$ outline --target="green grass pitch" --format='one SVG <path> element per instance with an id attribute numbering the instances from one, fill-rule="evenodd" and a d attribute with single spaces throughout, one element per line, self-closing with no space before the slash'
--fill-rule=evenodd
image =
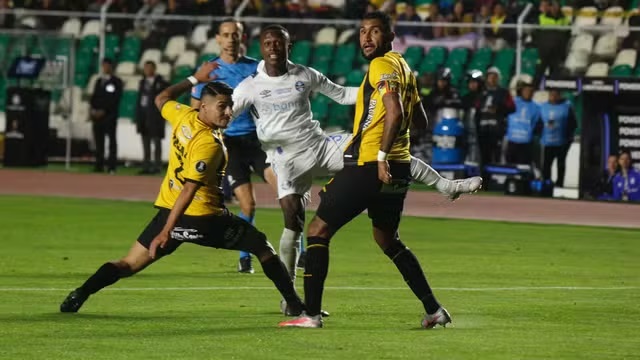
<path id="1" fill-rule="evenodd" d="M 79 285 L 105 261 L 122 257 L 155 211 L 148 203 L 8 196 L 0 196 L 0 359 L 429 359 L 631 359 L 640 357 L 640 233 L 634 230 L 415 218 L 404 218 L 401 227 L 402 240 L 417 254 L 440 301 L 452 314 L 454 326 L 426 331 L 419 328 L 423 310 L 391 262 L 375 247 L 367 217 L 362 216 L 340 231 L 331 244 L 331 263 L 323 307 L 332 313 L 322 329 L 279 329 L 279 295 L 257 265 L 255 275 L 242 275 L 235 272 L 237 253 L 188 245 L 138 275 L 122 281 L 90 298 L 78 314 L 58 314 L 58 306 L 70 289 Z M 279 211 L 259 209 L 256 222 L 277 247 L 282 221 Z M 301 276 L 297 286 L 302 291 Z"/>

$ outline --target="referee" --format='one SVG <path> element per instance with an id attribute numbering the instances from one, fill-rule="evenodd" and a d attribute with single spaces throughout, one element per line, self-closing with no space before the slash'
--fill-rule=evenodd
<path id="1" fill-rule="evenodd" d="M 246 251 L 255 255 L 262 265 L 264 273 L 275 285 L 285 300 L 300 312 L 305 308 L 294 288 L 293 283 L 285 267 L 264 234 L 247 222 L 232 214 L 225 208 L 220 188 L 227 161 L 227 154 L 219 131 L 225 128 L 232 118 L 232 88 L 222 82 L 210 82 L 203 89 L 199 111 L 173 100 L 199 82 L 207 82 L 217 63 L 205 63 L 193 76 L 164 90 L 154 100 L 162 115 L 171 125 L 173 130 L 168 168 L 155 204 L 159 211 L 142 232 L 125 257 L 117 261 L 105 263 L 81 286 L 70 293 L 60 306 L 60 312 L 77 312 L 89 296 L 125 277 L 132 276 L 164 256 L 170 254 L 185 242 L 216 248 Z"/>

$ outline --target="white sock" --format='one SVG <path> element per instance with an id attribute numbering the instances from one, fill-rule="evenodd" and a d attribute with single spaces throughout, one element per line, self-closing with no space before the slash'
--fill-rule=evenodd
<path id="1" fill-rule="evenodd" d="M 279 255 L 287 270 L 292 280 L 295 281 L 296 275 L 296 267 L 299 256 L 299 252 L 301 237 L 302 233 L 285 228 L 282 233 L 279 245 Z"/>
<path id="2" fill-rule="evenodd" d="M 430 166 L 423 161 L 415 157 L 411 156 L 410 170 L 412 178 L 417 181 L 424 183 L 427 185 L 436 187 L 436 189 L 442 192 L 447 192 L 452 182 L 452 181 L 442 177 L 439 173 Z"/>

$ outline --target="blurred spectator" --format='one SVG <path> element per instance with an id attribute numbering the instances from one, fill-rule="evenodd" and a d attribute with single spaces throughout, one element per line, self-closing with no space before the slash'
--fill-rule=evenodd
<path id="1" fill-rule="evenodd" d="M 176 35 L 183 35 L 189 33 L 191 29 L 191 23 L 186 20 L 162 20 L 160 27 L 162 28 L 163 34 L 166 38 Z M 167 6 L 166 15 L 190 15 L 190 10 L 188 6 L 184 4 L 185 1 L 172 0 L 168 0 Z"/>
<path id="2" fill-rule="evenodd" d="M 315 34 L 323 25 L 296 23 L 294 24 L 287 24 L 287 27 L 293 37 L 293 40 L 299 41 L 304 40 L 312 41 Z M 301 0 L 296 3 L 289 4 L 289 17 L 294 18 L 302 19 L 315 17 L 315 12 L 309 5 L 307 0 Z"/>
<path id="3" fill-rule="evenodd" d="M 464 111 L 464 124 L 467 137 L 467 159 L 472 162 L 478 163 L 480 158 L 478 143 L 478 136 L 476 120 L 476 112 L 480 107 L 484 92 L 484 74 L 478 70 L 472 70 L 468 75 L 468 84 L 467 82 L 468 92 L 462 97 L 462 104 Z"/>
<path id="4" fill-rule="evenodd" d="M 509 114 L 515 111 L 515 105 L 511 96 L 508 90 L 499 86 L 499 81 L 502 74 L 495 66 L 487 70 L 486 83 L 486 87 L 477 108 L 475 117 L 481 161 L 483 165 L 499 163 L 501 161 L 502 143 L 504 137 L 506 126 L 506 119 Z"/>
<path id="5" fill-rule="evenodd" d="M 517 84 L 517 96 L 515 100 L 515 112 L 508 116 L 506 137 L 507 139 L 506 162 L 512 164 L 531 164 L 533 159 L 533 148 L 532 144 L 535 128 L 540 120 L 540 110 L 538 105 L 532 101 L 534 92 L 533 83 L 522 80 Z"/>
<path id="6" fill-rule="evenodd" d="M 640 31 L 635 30 L 629 32 L 629 35 L 625 39 L 623 45 L 626 48 L 632 48 L 640 51 Z M 629 27 L 640 27 L 640 5 L 639 3 L 638 8 L 634 9 L 637 11 L 631 13 L 628 19 L 628 23 Z"/>
<path id="7" fill-rule="evenodd" d="M 462 104 L 457 89 L 451 85 L 451 80 L 452 74 L 450 68 L 444 68 L 439 70 L 436 76 L 436 86 L 425 99 L 425 110 L 428 111 L 428 118 L 432 120 L 431 126 L 438 121 L 438 111 L 444 108 L 449 108 L 462 109 Z"/>
<path id="8" fill-rule="evenodd" d="M 478 14 L 481 13 L 483 8 L 485 8 L 488 10 L 492 8 L 495 1 L 493 0 L 477 0 L 472 2 L 474 6 L 473 10 L 473 14 L 474 13 Z"/>
<path id="9" fill-rule="evenodd" d="M 405 8 L 405 12 L 397 17 L 397 21 L 417 22 L 421 22 L 422 20 L 417 14 L 415 8 L 413 4 L 407 4 Z M 396 34 L 400 36 L 419 36 L 422 31 L 422 28 L 418 26 L 397 26 L 395 30 Z"/>
<path id="10" fill-rule="evenodd" d="M 466 14 L 464 10 L 464 6 L 462 1 L 457 1 L 453 7 L 452 13 L 448 15 L 447 20 L 450 23 L 473 23 L 473 18 L 471 14 Z M 447 27 L 445 30 L 447 36 L 457 36 L 462 35 L 468 33 L 472 31 L 472 27 L 464 27 Z"/>
<path id="11" fill-rule="evenodd" d="M 455 2 L 454 0 L 439 0 L 438 3 L 441 14 L 446 15 L 444 16 L 451 14 L 453 10 Z"/>
<path id="12" fill-rule="evenodd" d="M 614 177 L 613 184 L 613 197 L 615 200 L 630 201 L 640 201 L 640 172 L 631 166 L 632 164 L 631 153 L 627 150 L 622 150 L 619 155 L 618 162 L 620 169 L 619 173 Z"/>
<path id="13" fill-rule="evenodd" d="M 367 8 L 370 3 L 366 0 L 347 0 L 345 6 L 345 14 L 347 19 L 361 19 L 363 15 L 367 12 Z"/>
<path id="14" fill-rule="evenodd" d="M 551 166 L 553 161 L 557 159 L 557 180 L 554 182 L 556 186 L 563 187 L 565 174 L 566 162 L 566 157 L 570 146 L 573 141 L 574 134 L 577 124 L 574 112 L 570 102 L 562 98 L 560 92 L 553 88 L 549 93 L 549 101 L 540 105 L 540 110 L 542 125 L 542 131 L 540 142 L 543 147 L 543 170 L 542 172 L 543 180 L 551 180 Z"/>
<path id="15" fill-rule="evenodd" d="M 114 62 L 110 59 L 104 59 L 102 62 L 102 76 L 96 80 L 94 88 L 90 100 L 90 114 L 96 149 L 96 160 L 94 172 L 104 172 L 104 164 L 105 137 L 109 137 L 109 156 L 107 165 L 109 173 L 115 173 L 117 162 L 117 139 L 116 135 L 117 121 L 119 114 L 119 105 L 123 89 L 123 84 L 121 80 L 113 74 L 114 68 Z"/>
<path id="16" fill-rule="evenodd" d="M 13 28 L 15 23 L 15 18 L 14 14 L 0 13 L 0 28 L 4 28 L 5 29 L 9 28 Z M 8 0 L 0 0 L 0 9 L 10 9 L 9 2 Z"/>
<path id="17" fill-rule="evenodd" d="M 619 171 L 618 164 L 618 159 L 617 155 L 613 154 L 608 156 L 606 169 L 602 172 L 600 177 L 597 182 L 594 186 L 590 193 L 592 197 L 601 200 L 608 200 L 612 199 L 613 195 L 613 181 L 615 177 Z"/>
<path id="18" fill-rule="evenodd" d="M 433 25 L 423 28 L 423 35 L 425 39 L 437 39 L 445 36 L 445 30 L 443 26 Z M 425 22 L 434 23 L 442 23 L 446 22 L 446 18 L 439 13 L 439 8 L 437 3 L 431 3 L 430 8 L 429 16 L 425 20 Z"/>
<path id="19" fill-rule="evenodd" d="M 107 21 L 108 21 L 107 28 L 108 32 L 113 32 L 120 35 L 124 35 L 126 32 L 132 28 L 133 24 L 132 20 L 127 18 L 109 18 L 108 16 Z M 132 2 L 128 0 L 115 0 L 111 5 L 108 11 L 110 13 L 135 13 L 137 9 L 136 4 L 132 4 Z"/>
<path id="20" fill-rule="evenodd" d="M 485 24 L 490 21 L 491 16 L 490 13 L 490 7 L 486 5 L 482 5 L 484 6 L 480 7 L 479 11 L 475 12 L 474 23 L 479 24 Z M 485 28 L 478 28 L 477 32 L 481 34 L 484 32 Z"/>
<path id="21" fill-rule="evenodd" d="M 272 2 L 268 5 L 267 5 L 264 12 L 264 16 L 268 17 L 281 18 L 289 18 L 289 10 L 284 0 L 277 0 Z"/>
<path id="22" fill-rule="evenodd" d="M 155 174 L 160 172 L 162 168 L 162 148 L 161 141 L 165 135 L 165 122 L 155 104 L 154 100 L 157 95 L 169 85 L 161 76 L 156 74 L 156 64 L 152 61 L 147 61 L 144 65 L 144 78 L 140 80 L 139 84 L 136 117 L 136 122 L 137 132 L 142 136 L 143 150 L 143 168 L 140 174 Z M 151 161 L 151 147 L 153 143 L 154 151 L 153 164 Z"/>
<path id="23" fill-rule="evenodd" d="M 513 22 L 508 18 L 503 4 L 499 3 L 494 3 L 493 14 L 487 23 L 491 25 L 489 28 L 485 28 L 484 31 L 485 38 L 489 47 L 494 51 L 498 51 L 506 47 L 515 40 L 515 36 L 514 29 L 503 27 L 502 24 L 512 24 Z"/>
<path id="24" fill-rule="evenodd" d="M 140 8 L 136 14 L 136 17 L 134 21 L 134 30 L 144 38 L 148 37 L 156 28 L 158 21 L 154 16 L 163 15 L 166 11 L 166 4 L 161 0 L 145 0 L 144 5 Z"/>
<path id="25" fill-rule="evenodd" d="M 545 73 L 548 68 L 551 77 L 557 73 L 566 55 L 566 50 L 571 33 L 567 30 L 545 30 L 544 26 L 569 26 L 570 20 L 561 12 L 559 3 L 556 1 L 552 1 L 547 12 L 539 16 L 539 25 L 544 28 L 538 30 L 535 35 L 535 40 L 539 53 L 539 63 L 536 72 L 535 84 L 539 84 L 541 78 Z"/>
<path id="26" fill-rule="evenodd" d="M 430 161 L 431 157 L 432 141 L 432 137 L 431 130 L 434 124 L 434 119 L 429 119 L 427 129 L 411 129 L 411 153 L 415 156 L 426 161 Z M 424 72 L 418 79 L 419 90 L 421 99 L 423 104 L 427 104 L 427 100 L 433 89 L 434 83 L 434 74 L 432 73 Z M 429 111 L 428 107 L 426 110 Z"/>

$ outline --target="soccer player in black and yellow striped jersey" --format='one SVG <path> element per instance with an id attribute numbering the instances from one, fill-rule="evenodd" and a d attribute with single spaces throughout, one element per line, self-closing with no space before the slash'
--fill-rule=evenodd
<path id="1" fill-rule="evenodd" d="M 184 241 L 207 247 L 246 251 L 255 255 L 261 263 L 265 274 L 275 285 L 289 305 L 293 304 L 293 311 L 302 312 L 304 306 L 285 267 L 264 234 L 247 222 L 229 212 L 224 206 L 221 185 L 227 162 L 227 153 L 220 133 L 231 120 L 233 103 L 232 98 L 233 89 L 222 82 L 209 82 L 209 75 L 218 65 L 213 62 L 207 62 L 193 76 L 166 89 L 156 97 L 155 102 L 162 115 L 172 125 L 172 139 L 167 173 L 162 183 L 155 205 L 159 210 L 140 235 L 126 256 L 117 261 L 105 263 L 81 286 L 70 293 L 60 306 L 61 312 L 77 312 L 89 296 L 125 277 L 132 276 L 164 256 L 173 253 Z M 172 100 L 200 82 L 208 82 L 203 88 L 201 100 L 198 110 Z"/>
<path id="2" fill-rule="evenodd" d="M 304 283 L 306 313 L 292 320 L 283 322 L 279 326 L 315 328 L 324 326 L 320 313 L 323 289 L 328 270 L 330 238 L 343 226 L 366 209 L 372 222 L 374 238 L 378 245 L 394 263 L 413 292 L 423 304 L 427 314 L 422 321 L 422 327 L 428 328 L 449 323 L 451 319 L 448 313 L 436 300 L 416 257 L 400 240 L 398 230 L 406 194 L 410 183 L 411 163 L 409 130 L 411 126 L 426 127 L 427 118 L 419 96 L 415 77 L 400 54 L 392 50 L 393 33 L 389 16 L 380 12 L 365 14 L 360 27 L 360 45 L 364 57 L 370 61 L 369 69 L 359 89 L 354 122 L 353 136 L 344 153 L 344 166 L 323 189 L 320 194 L 321 202 L 314 218 L 308 228 L 308 241 Z"/>

